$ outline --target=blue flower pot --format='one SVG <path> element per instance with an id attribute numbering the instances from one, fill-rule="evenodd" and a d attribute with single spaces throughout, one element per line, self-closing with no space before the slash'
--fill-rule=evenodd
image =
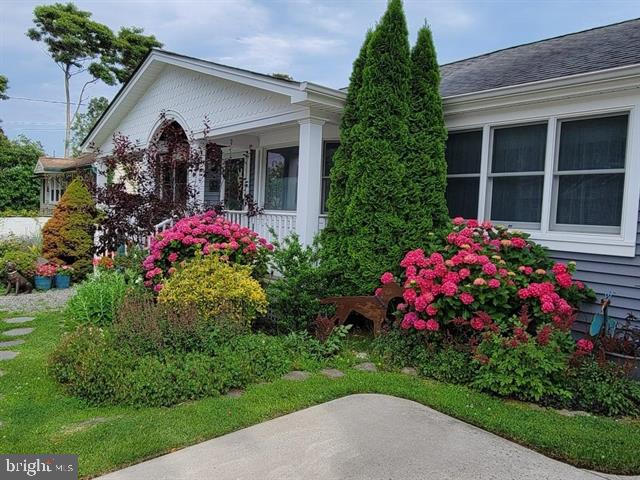
<path id="1" fill-rule="evenodd" d="M 36 275 L 34 278 L 35 288 L 40 291 L 45 291 L 51 289 L 53 277 L 48 277 Z"/>
<path id="2" fill-rule="evenodd" d="M 56 274 L 55 279 L 55 285 L 57 289 L 65 289 L 70 287 L 71 280 L 71 276 L 69 275 L 64 275 Z"/>

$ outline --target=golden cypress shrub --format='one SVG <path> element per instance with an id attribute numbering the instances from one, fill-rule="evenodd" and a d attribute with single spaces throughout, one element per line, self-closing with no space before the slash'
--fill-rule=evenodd
<path id="1" fill-rule="evenodd" d="M 91 272 L 94 247 L 95 224 L 97 220 L 96 208 L 92 196 L 81 178 L 77 176 L 68 186 L 56 207 L 52 217 L 43 228 L 42 237 L 42 248 L 44 257 L 56 263 L 70 265 L 74 268 L 74 278 L 81 279 Z"/>
<path id="2" fill-rule="evenodd" d="M 198 255 L 183 268 L 174 272 L 165 283 L 158 296 L 158 301 L 162 303 L 168 303 L 178 307 L 184 307 L 195 306 L 201 316 L 209 320 L 232 324 L 234 326 L 249 327 L 258 314 L 265 315 L 268 303 L 265 292 L 258 281 L 251 277 L 251 267 L 223 262 L 216 255 Z"/>

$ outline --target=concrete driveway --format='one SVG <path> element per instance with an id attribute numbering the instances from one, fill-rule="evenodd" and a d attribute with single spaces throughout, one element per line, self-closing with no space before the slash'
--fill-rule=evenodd
<path id="1" fill-rule="evenodd" d="M 369 480 L 412 479 L 442 480 L 446 479 L 499 480 L 600 480 L 613 477 L 585 471 L 551 459 L 519 445 L 411 401 L 385 395 L 366 394 L 349 396 L 269 421 L 102 476 L 100 480 L 206 480 L 246 479 L 267 480 L 271 479 L 330 480 L 365 479 Z"/>

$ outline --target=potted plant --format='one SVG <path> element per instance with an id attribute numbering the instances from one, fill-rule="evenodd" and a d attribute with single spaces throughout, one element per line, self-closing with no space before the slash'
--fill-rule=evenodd
<path id="1" fill-rule="evenodd" d="M 57 267 L 55 278 L 55 284 L 56 288 L 61 289 L 65 289 L 70 287 L 71 281 L 71 277 L 74 271 L 72 267 L 68 265 L 61 265 Z"/>
<path id="2" fill-rule="evenodd" d="M 635 326 L 636 318 L 632 313 L 629 313 L 625 320 L 625 324 L 617 327 L 613 335 L 611 336 L 604 335 L 601 339 L 601 343 L 607 360 L 612 361 L 621 366 L 630 377 L 636 379 L 640 379 L 640 329 Z"/>
<path id="3" fill-rule="evenodd" d="M 41 291 L 45 291 L 50 289 L 52 285 L 53 278 L 56 274 L 57 270 L 57 266 L 53 264 L 48 263 L 37 266 L 34 278 L 35 288 Z"/>

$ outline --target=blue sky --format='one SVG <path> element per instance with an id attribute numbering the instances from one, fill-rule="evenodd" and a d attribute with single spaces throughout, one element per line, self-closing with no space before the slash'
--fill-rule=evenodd
<path id="1" fill-rule="evenodd" d="M 385 9 L 386 0 L 80 0 L 75 3 L 81 8 L 93 12 L 94 18 L 116 30 L 121 26 L 139 25 L 160 39 L 169 50 L 266 73 L 286 72 L 298 80 L 308 80 L 334 87 L 346 87 L 352 63 L 367 29 L 374 25 Z M 506 47 L 629 19 L 640 17 L 640 2 L 633 0 L 580 1 L 576 0 L 467 0 L 404 0 L 412 42 L 418 28 L 426 21 L 432 27 L 440 63 L 445 63 Z M 10 78 L 9 96 L 58 102 L 64 100 L 62 73 L 48 56 L 42 45 L 27 38 L 24 32 L 31 26 L 33 7 L 44 2 L 27 0 L 0 0 L 0 72 Z M 13 98 L 0 103 L 0 117 L 3 128 L 10 138 L 22 133 L 40 141 L 48 154 L 61 154 L 64 134 L 64 104 Z M 91 96 L 103 95 L 111 98 L 118 88 L 95 85 L 90 91 Z M 77 80 L 74 86 L 79 90 L 81 83 Z"/>

